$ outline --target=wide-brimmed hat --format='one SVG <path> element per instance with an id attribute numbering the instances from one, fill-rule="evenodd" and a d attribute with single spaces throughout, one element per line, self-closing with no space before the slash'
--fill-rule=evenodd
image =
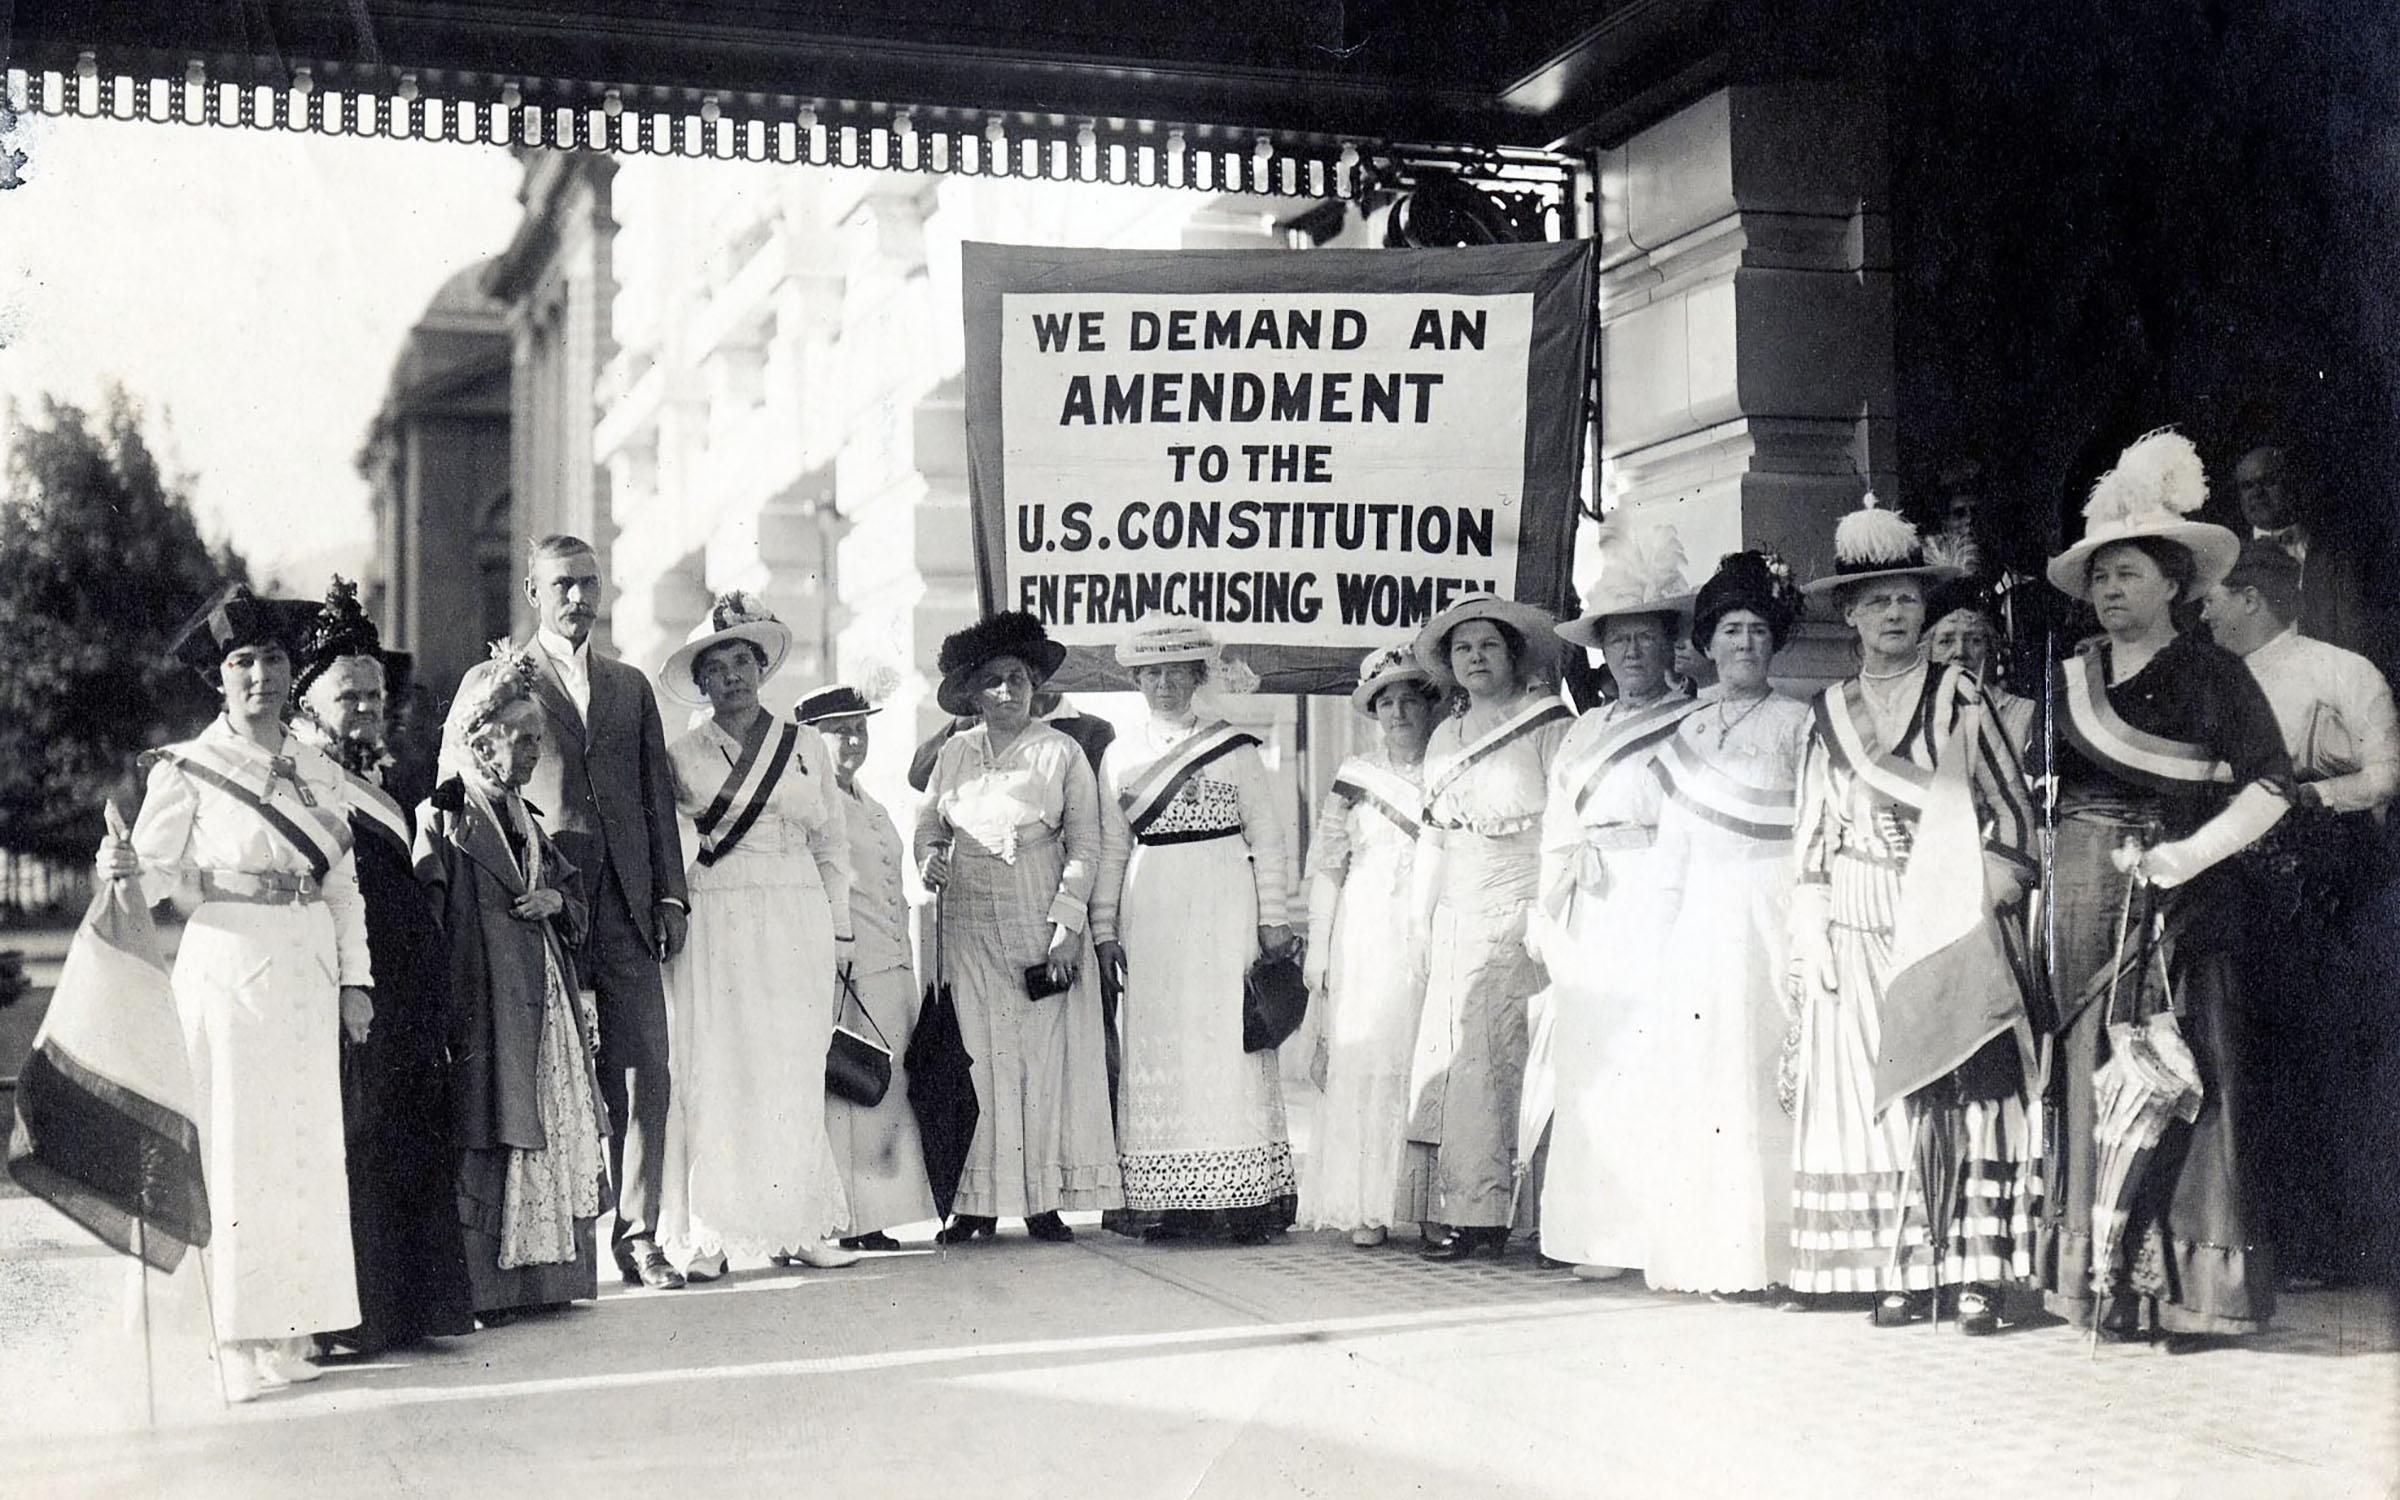
<path id="1" fill-rule="evenodd" d="M 1509 627 L 1522 639 L 1528 659 L 1517 664 L 1521 672 L 1547 671 L 1557 660 L 1561 643 L 1555 629 L 1558 621 L 1550 610 L 1484 593 L 1462 599 L 1431 617 L 1421 628 L 1414 642 L 1414 655 L 1436 685 L 1446 690 L 1457 685 L 1447 663 L 1447 638 L 1457 627 L 1481 619 Z"/>
<path id="2" fill-rule="evenodd" d="M 1912 576 L 1923 580 L 1927 587 L 1961 577 L 1964 570 L 1935 552 L 1921 536 L 1918 527 L 1897 512 L 1880 506 L 1871 490 L 1863 496 L 1860 508 L 1843 516 L 1835 529 L 1835 569 L 1801 586 L 1803 594 L 1814 597 L 1878 579 Z"/>
<path id="3" fill-rule="evenodd" d="M 2106 546 L 2141 539 L 2158 539 L 2183 547 L 2194 559 L 2194 574 L 2182 597 L 2195 599 L 2230 572 L 2241 551 L 2241 539 L 2228 528 L 2188 518 L 2207 500 L 2206 467 L 2191 441 L 2170 429 L 2159 429 L 2137 440 L 2121 454 L 2116 464 L 2094 484 L 2084 511 L 2087 525 L 2084 537 L 2047 563 L 2047 579 L 2062 593 L 2088 600 L 2090 560 Z"/>
<path id="4" fill-rule="evenodd" d="M 1680 538 L 1672 527 L 1658 520 L 1640 520 L 1623 508 L 1604 521 L 1595 536 L 1602 571 L 1580 617 L 1552 626 L 1559 639 L 1590 649 L 1599 649 L 1605 624 L 1611 617 L 1653 615 L 1680 616 L 1690 608 L 1695 593 L 1685 577 L 1686 559 Z"/>
<path id="5" fill-rule="evenodd" d="M 693 670 L 700 657 L 715 647 L 735 641 L 747 641 L 759 650 L 765 663 L 760 682 L 772 677 L 782 667 L 792 642 L 792 631 L 753 597 L 738 590 L 718 597 L 707 616 L 693 628 L 685 643 L 671 654 L 660 670 L 660 687 L 674 700 L 692 706 L 705 706 L 709 701 L 694 679 Z"/>
<path id="6" fill-rule="evenodd" d="M 1371 716 L 1376 697 L 1384 688 L 1404 683 L 1413 684 L 1429 698 L 1440 690 L 1431 673 L 1418 662 L 1411 643 L 1403 642 L 1373 649 L 1361 663 L 1358 685 L 1350 696 L 1354 709 L 1361 714 Z"/>
<path id="7" fill-rule="evenodd" d="M 1151 614 L 1138 621 L 1130 634 L 1115 645 L 1115 659 L 1119 665 L 1128 668 L 1186 662 L 1213 663 L 1220 647 L 1213 633 L 1200 621 L 1181 614 Z"/>
<path id="8" fill-rule="evenodd" d="M 871 702 L 859 688 L 845 684 L 834 684 L 813 691 L 802 698 L 795 710 L 795 717 L 800 723 L 812 725 L 835 719 L 867 716 L 881 711 L 879 706 Z"/>
<path id="9" fill-rule="evenodd" d="M 244 584 L 225 586 L 180 627 L 169 650 L 176 659 L 205 677 L 214 677 L 226 656 L 237 648 L 270 643 L 281 645 L 292 657 L 297 668 L 303 639 L 317 606 L 308 601 L 257 598 Z"/>
<path id="10" fill-rule="evenodd" d="M 937 658 L 937 669 L 943 674 L 936 693 L 938 705 L 956 717 L 974 717 L 973 674 L 992 661 L 1006 655 L 1023 662 L 1036 687 L 1056 672 L 1067 656 L 1065 646 L 1050 639 L 1040 622 L 1029 613 L 1011 610 L 980 621 L 950 635 L 942 643 Z"/>

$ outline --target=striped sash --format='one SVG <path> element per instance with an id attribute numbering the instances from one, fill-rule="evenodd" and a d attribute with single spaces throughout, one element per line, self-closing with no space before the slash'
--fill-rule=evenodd
<path id="1" fill-rule="evenodd" d="M 335 862 L 351 850 L 351 836 L 346 817 L 331 822 L 322 811 L 310 811 L 305 822 L 293 818 L 268 800 L 267 790 L 256 788 L 243 779 L 252 772 L 202 743 L 156 750 L 156 755 L 249 808 L 308 864 L 312 876 L 322 883 Z"/>
<path id="2" fill-rule="evenodd" d="M 2075 658 L 2057 665 L 2057 682 L 2066 710 L 2059 722 L 2065 738 L 2084 756 L 2121 779 L 2155 791 L 2187 794 L 2209 784 L 2231 785 L 2232 769 L 2204 746 L 2149 733 L 2131 726 L 2118 714 L 2108 696 L 2099 646 L 2095 644 L 2080 648 Z"/>
<path id="3" fill-rule="evenodd" d="M 1649 764 L 1669 798 L 1697 816 L 1721 828 L 1764 842 L 1790 841 L 1797 825 L 1796 786 L 1759 787 L 1744 781 L 1705 759 L 1690 742 L 1678 736 L 1669 740 Z"/>
<path id="4" fill-rule="evenodd" d="M 1934 768 L 1894 749 L 1874 749 L 1866 725 L 1869 720 L 1861 684 L 1855 678 L 1822 692 L 1813 704 L 1817 734 L 1836 765 L 1855 775 L 1884 800 L 1922 812 L 1931 786 Z M 1956 674 L 1951 674 L 1952 687 L 1944 695 L 1946 707 L 1957 699 Z M 1915 738 L 1931 759 L 1930 733 L 1920 733 Z M 1924 706 L 1922 696 L 1914 720 L 1923 720 Z M 1939 668 L 1934 668 L 1933 682 L 1945 680 Z"/>
<path id="5" fill-rule="evenodd" d="M 1254 736 L 1221 721 L 1196 732 L 1137 776 L 1119 794 L 1119 800 L 1134 834 L 1141 835 L 1161 816 L 1185 785 L 1205 766 L 1245 746 L 1257 747 L 1261 742 Z"/>
<path id="6" fill-rule="evenodd" d="M 1475 766 L 1519 739 L 1552 724 L 1572 721 L 1573 714 L 1555 698 L 1546 698 L 1522 709 L 1466 746 L 1429 778 L 1424 791 L 1424 800 L 1428 807 Z"/>
<path id="7" fill-rule="evenodd" d="M 1405 835 L 1413 840 L 1422 831 L 1424 798 L 1421 788 L 1389 770 L 1354 759 L 1341 765 L 1332 783 L 1332 792 L 1354 803 L 1371 807 L 1391 821 Z"/>
<path id="8" fill-rule="evenodd" d="M 1699 705 L 1694 701 L 1672 696 L 1612 726 L 1592 749 L 1592 760 L 1574 800 L 1575 811 L 1580 815 L 1613 770 L 1630 757 L 1644 751 L 1666 739 Z"/>
<path id="9" fill-rule="evenodd" d="M 348 790 L 352 799 L 352 810 L 369 827 L 388 838 L 402 854 L 409 854 L 413 845 L 408 815 L 399 802 L 379 785 L 355 773 L 345 772 Z"/>
<path id="10" fill-rule="evenodd" d="M 767 742 L 764 734 L 743 749 L 711 803 L 696 820 L 702 843 L 697 862 L 710 867 L 731 852 L 763 813 L 792 758 L 798 735 L 798 725 L 789 722 L 782 724 L 772 752 L 761 766 L 759 750 Z M 742 806 L 729 825 L 724 824 L 725 816 L 739 802 Z M 721 836 L 715 831 L 724 826 Z"/>

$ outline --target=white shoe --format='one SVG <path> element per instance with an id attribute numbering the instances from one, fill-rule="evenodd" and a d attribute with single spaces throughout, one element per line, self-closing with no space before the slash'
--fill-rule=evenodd
<path id="1" fill-rule="evenodd" d="M 1388 1233 L 1383 1227 L 1359 1227 L 1349 1232 L 1348 1239 L 1350 1244 L 1361 1249 L 1378 1247 L 1387 1241 Z"/>
<path id="2" fill-rule="evenodd" d="M 1578 1264 L 1573 1266 L 1571 1274 L 1578 1279 L 1588 1281 L 1608 1281 L 1620 1278 L 1627 1273 L 1627 1267 L 1592 1264 Z"/>
<path id="3" fill-rule="evenodd" d="M 228 1404 L 245 1404 L 256 1400 L 265 1388 L 254 1352 L 244 1344 L 228 1343 L 218 1345 L 216 1354 L 221 1391 Z"/>
<path id="4" fill-rule="evenodd" d="M 857 1264 L 864 1258 L 861 1252 L 842 1249 L 832 1241 L 820 1241 L 799 1248 L 791 1253 L 790 1260 L 815 1268 L 826 1269 L 842 1268 Z"/>
<path id="5" fill-rule="evenodd" d="M 304 1337 L 280 1340 L 264 1346 L 260 1360 L 285 1382 L 292 1384 L 304 1384 L 321 1379 L 326 1372 L 307 1357 L 313 1350 L 314 1339 Z"/>

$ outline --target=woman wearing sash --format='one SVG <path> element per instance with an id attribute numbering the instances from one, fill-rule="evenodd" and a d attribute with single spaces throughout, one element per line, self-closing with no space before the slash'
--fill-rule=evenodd
<path id="1" fill-rule="evenodd" d="M 1432 731 L 1425 760 L 1427 819 L 1413 875 L 1410 952 L 1427 967 L 1428 983 L 1411 1070 L 1411 1114 L 1400 1213 L 1420 1223 L 1425 1258 L 1458 1262 L 1480 1249 L 1502 1256 L 1515 1214 L 1519 1106 L 1528 1049 L 1528 1002 L 1546 981 L 1526 944 L 1527 920 L 1534 904 L 1549 771 L 1574 716 L 1548 687 L 1560 644 L 1549 613 L 1489 595 L 1465 599 L 1429 619 L 1414 644 L 1418 661 L 1442 689 L 1460 689 L 1464 703 Z"/>
<path id="2" fill-rule="evenodd" d="M 1752 551 L 1727 555 L 1695 597 L 1692 638 L 1718 674 L 1651 763 L 1664 794 L 1652 863 L 1660 889 L 1659 1008 L 1666 1018 L 1652 1046 L 1656 1168 L 1643 1267 L 1651 1288 L 1729 1295 L 1761 1293 L 1783 1280 L 1790 1256 L 1792 1130 L 1777 1096 L 1777 1075 L 1789 1014 L 1785 983 L 1797 784 L 1810 724 L 1809 706 L 1772 690 L 1767 669 L 1798 616 L 1799 596 L 1780 557 Z"/>
<path id="3" fill-rule="evenodd" d="M 791 644 L 790 630 L 744 594 L 725 594 L 661 668 L 661 691 L 680 702 L 707 705 L 711 716 L 668 745 L 679 813 L 693 820 L 700 842 L 690 870 L 691 936 L 665 973 L 676 1087 L 668 1124 L 660 1240 L 691 1282 L 722 1277 L 731 1254 L 830 1268 L 852 1264 L 859 1256 L 832 1243 L 848 1221 L 846 1199 L 826 1125 L 824 1075 L 834 1022 L 838 964 L 852 954 L 848 834 L 830 754 L 817 730 L 777 720 L 759 700 L 759 689 L 782 665 Z"/>
<path id="4" fill-rule="evenodd" d="M 1379 649 L 1365 658 L 1351 703 L 1377 726 L 1378 749 L 1347 758 L 1337 770 L 1311 842 L 1309 875 L 1310 923 L 1303 971 L 1311 991 L 1323 997 L 1313 1073 L 1322 1092 L 1313 1144 L 1302 1178 L 1299 1221 L 1308 1227 L 1348 1230 L 1352 1245 L 1372 1249 L 1387 1238 L 1406 1145 L 1409 1074 L 1423 995 L 1424 975 L 1409 962 L 1404 915 L 1422 817 L 1422 760 L 1437 706 L 1431 677 L 1404 644 Z"/>
<path id="5" fill-rule="evenodd" d="M 2011 910 L 2035 877 L 2033 811 L 2012 742 L 1966 667 L 1930 663 L 1921 650 L 1928 587 L 1956 577 L 1956 569 L 1927 560 L 1915 526 L 1868 498 L 1835 531 L 1836 571 L 1805 590 L 1828 595 L 1857 635 L 1862 670 L 1818 697 L 1800 799 L 1799 876 L 1792 904 L 1793 995 L 1801 1024 L 1793 1084 L 1794 1294 L 1879 1294 L 1871 1316 L 1878 1326 L 1901 1326 L 1925 1317 L 1939 1288 L 1966 1335 L 1997 1331 L 2001 1281 L 2030 1275 L 2035 1190 L 2019 1037 L 2030 1047 L 2021 991 L 1992 930 L 1984 967 L 1944 973 L 1944 1002 L 1955 1016 L 1976 999 L 1990 1003 L 1974 1024 L 1920 1016 L 1917 990 L 1893 987 L 1904 885 L 1950 878 L 1971 885 L 1977 913 Z M 1925 816 L 1936 777 L 1962 769 L 1974 822 Z M 1884 1076 L 1905 1061 L 1920 1083 L 1894 1098 Z M 2011 1018 L 1993 1020 L 2004 999 Z"/>
<path id="6" fill-rule="evenodd" d="M 1193 693 L 1210 678 L 1217 643 L 1204 626 L 1180 615 L 1148 616 L 1116 650 L 1150 709 L 1143 724 L 1120 733 L 1103 758 L 1103 878 L 1094 916 L 1100 959 L 1120 980 L 1123 1047 L 1118 1128 L 1126 1208 L 1163 1214 L 1143 1237 L 1174 1240 L 1202 1232 L 1220 1211 L 1234 1244 L 1262 1244 L 1290 1224 L 1297 1191 L 1275 1048 L 1251 1054 L 1241 1047 L 1245 975 L 1259 954 L 1288 951 L 1286 840 L 1257 739 L 1193 708 Z"/>
<path id="7" fill-rule="evenodd" d="M 170 901 L 188 914 L 171 981 L 194 1074 L 196 1113 L 213 1226 L 205 1257 L 222 1391 L 233 1402 L 321 1373 L 307 1361 L 314 1337 L 359 1322 L 351 1244 L 339 1069 L 342 1037 L 363 1043 L 371 1032 L 373 983 L 341 771 L 319 751 L 286 735 L 283 718 L 293 677 L 292 654 L 309 607 L 256 599 L 238 586 L 217 597 L 179 636 L 173 654 L 219 688 L 222 713 L 196 738 L 152 752 L 144 801 L 129 839 L 103 843 L 102 874 L 139 877 L 149 901 Z"/>
<path id="8" fill-rule="evenodd" d="M 2040 1264 L 2047 1305 L 2116 1339 L 2139 1335 L 2144 1321 L 2170 1335 L 2223 1336 L 2258 1332 L 2272 1313 L 2277 1274 L 2250 1204 L 2245 1021 L 2235 972 L 2239 880 L 2218 865 L 2272 828 L 2285 811 L 2290 764 L 2269 704 L 2239 657 L 2176 631 L 2173 603 L 2197 597 L 2227 575 L 2240 550 L 2229 530 L 2189 519 L 2207 496 L 2204 466 L 2187 439 L 2162 431 L 2137 441 L 2092 488 L 2085 538 L 2048 564 L 2052 585 L 2094 605 L 2104 632 L 2059 665 L 2053 978 L 2062 1031 L 2052 1075 L 2064 1094 L 2064 1128 L 2049 1145 Z M 2094 1068 L 2107 1057 L 2108 982 L 2128 901 L 2137 912 L 2154 902 L 2163 920 L 2164 988 L 2205 1086 L 2196 1122 L 2173 1122 L 2146 1172 L 2095 1310 L 2092 1224 L 2096 1165 Z M 2140 964 L 2116 997 L 2117 1022 L 2138 1021 L 2159 1005 L 2154 966 Z"/>
<path id="9" fill-rule="evenodd" d="M 534 693 L 538 670 L 529 656 L 502 643 L 464 677 L 444 725 L 438 772 L 444 777 L 417 815 L 417 876 L 430 888 L 449 965 L 454 1138 L 459 1150 L 457 1201 L 475 1310 L 487 1327 L 596 1296 L 593 1226 L 602 1205 L 606 1128 L 593 1062 L 598 1046 L 597 1017 L 579 988 L 572 956 L 585 936 L 588 911 L 579 874 L 558 852 L 520 794 L 542 754 L 543 715 Z"/>
<path id="10" fill-rule="evenodd" d="M 915 824 L 912 852 L 926 886 L 938 892 L 935 983 L 951 986 L 980 1108 L 944 1245 L 994 1235 L 1001 1215 L 1023 1217 L 1030 1237 L 1054 1243 L 1074 1239 L 1060 1212 L 1121 1206 L 1097 971 L 1087 921 L 1101 872 L 1100 796 L 1091 766 L 1076 740 L 1031 716 L 1035 690 L 1064 662 L 1065 652 L 1028 613 L 1009 611 L 955 633 L 941 644 L 937 700 L 946 713 L 980 718 L 979 726 L 953 735 L 939 750 Z"/>
<path id="11" fill-rule="evenodd" d="M 1538 948 L 1549 969 L 1556 1016 L 1553 1044 L 1556 1102 L 1540 1212 L 1544 1254 L 1571 1263 L 1580 1278 L 1605 1281 L 1647 1263 L 1647 1214 L 1656 1162 L 1649 1051 L 1665 1019 L 1654 972 L 1659 932 L 1652 850 L 1663 794 L 1650 765 L 1657 751 L 1697 706 L 1668 683 L 1675 641 L 1690 603 L 1672 533 L 1612 519 L 1598 538 L 1603 571 L 1588 614 L 1555 627 L 1560 639 L 1603 652 L 1617 696 L 1575 722 L 1552 765 L 1542 831 Z"/>

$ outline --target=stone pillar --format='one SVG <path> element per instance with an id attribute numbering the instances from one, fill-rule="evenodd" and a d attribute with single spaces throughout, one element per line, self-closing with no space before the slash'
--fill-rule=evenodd
<path id="1" fill-rule="evenodd" d="M 1870 487 L 1897 505 L 1891 278 L 1880 112 L 1838 84 L 1730 85 L 1601 154 L 1602 493 L 1608 504 L 1664 508 L 1684 544 L 1690 581 L 1705 579 L 1722 553 L 1745 546 L 1778 549 L 1805 578 L 1830 566 L 1832 525 Z M 1820 669 L 1823 646 L 1808 642 L 1779 665 L 1803 676 Z"/>

